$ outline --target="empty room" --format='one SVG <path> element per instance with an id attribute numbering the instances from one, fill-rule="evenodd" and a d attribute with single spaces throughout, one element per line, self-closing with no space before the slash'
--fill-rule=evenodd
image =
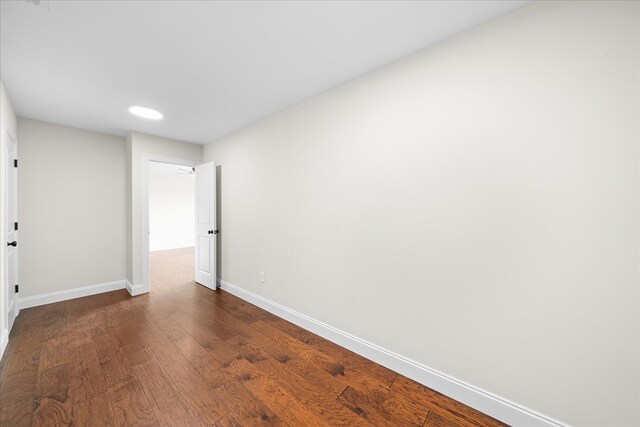
<path id="1" fill-rule="evenodd" d="M 640 427 L 640 2 L 607 0 L 241 1 L 151 0 L 0 0 L 0 426 L 222 426 Z"/>

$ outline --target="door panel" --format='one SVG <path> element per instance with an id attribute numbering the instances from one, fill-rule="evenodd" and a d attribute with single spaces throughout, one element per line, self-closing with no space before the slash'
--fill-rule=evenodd
<path id="1" fill-rule="evenodd" d="M 199 247 L 198 256 L 198 267 L 200 271 L 207 273 L 211 273 L 210 266 L 210 241 L 211 239 L 207 237 L 203 237 L 199 236 L 198 249 Z"/>
<path id="2" fill-rule="evenodd" d="M 9 133 L 7 133 L 6 156 L 6 184 L 5 193 L 7 197 L 6 202 L 6 222 L 5 226 L 7 243 L 16 242 L 17 245 L 18 235 L 15 225 L 17 221 L 17 168 L 13 166 L 16 158 L 16 143 Z M 10 330 L 18 313 L 17 298 L 15 291 L 15 286 L 17 283 L 17 264 L 18 246 L 7 246 L 5 256 L 6 267 L 7 299 L 5 309 L 8 316 L 8 329 Z"/>
<path id="3" fill-rule="evenodd" d="M 215 165 L 212 161 L 195 167 L 196 183 L 196 255 L 195 278 L 196 282 L 208 287 L 212 289 L 216 289 L 216 243 L 217 233 L 216 224 Z"/>

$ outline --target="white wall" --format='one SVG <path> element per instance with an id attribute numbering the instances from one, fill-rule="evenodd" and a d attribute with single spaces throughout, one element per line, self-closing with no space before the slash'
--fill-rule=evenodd
<path id="1" fill-rule="evenodd" d="M 17 138 L 17 119 L 10 98 L 2 81 L 0 81 L 0 177 L 2 177 L 2 186 L 0 186 L 0 357 L 1 357 L 8 341 L 8 320 L 5 308 L 5 302 L 7 297 L 5 264 L 6 236 L 6 229 L 5 211 L 6 195 L 4 189 L 6 148 L 5 148 L 7 131 Z"/>
<path id="2" fill-rule="evenodd" d="M 536 2 L 205 146 L 204 159 L 220 164 L 220 268 L 224 280 L 466 382 L 567 423 L 584 426 L 627 426 L 640 424 L 639 233 L 639 4 L 635 2 Z M 260 271 L 266 272 L 266 284 L 259 284 Z"/>
<path id="3" fill-rule="evenodd" d="M 149 251 L 154 251 L 188 247 L 193 247 L 195 243 L 195 178 L 193 174 L 188 174 L 189 168 L 165 163 L 151 162 L 149 169 Z"/>
<path id="4" fill-rule="evenodd" d="M 127 169 L 126 173 L 127 181 L 127 192 L 126 196 L 128 217 L 126 226 L 127 232 L 127 279 L 132 285 L 137 287 L 141 286 L 148 289 L 148 284 L 143 283 L 142 241 L 143 231 L 142 218 L 143 212 L 142 199 L 143 177 L 143 160 L 146 155 L 152 155 L 197 162 L 201 162 L 203 146 L 134 132 L 128 136 L 126 141 L 127 151 Z"/>
<path id="5" fill-rule="evenodd" d="M 20 257 L 19 261 L 20 297 L 24 298 L 51 292 L 121 280 L 125 278 L 125 139 L 120 137 L 20 118 L 18 122 L 20 166 L 18 170 L 18 185 L 20 221 Z"/>

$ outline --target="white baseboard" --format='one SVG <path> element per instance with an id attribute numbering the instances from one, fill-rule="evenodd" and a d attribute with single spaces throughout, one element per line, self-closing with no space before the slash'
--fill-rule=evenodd
<path id="1" fill-rule="evenodd" d="M 6 348 L 8 344 L 9 332 L 5 327 L 2 331 L 0 338 L 0 360 L 1 360 L 4 354 Z"/>
<path id="2" fill-rule="evenodd" d="M 246 290 L 218 278 L 221 289 L 333 342 L 377 363 L 416 381 L 510 425 L 526 427 L 566 427 L 567 425 L 561 422 L 457 379 L 405 357 L 359 338 Z"/>
<path id="3" fill-rule="evenodd" d="M 127 290 L 131 296 L 135 296 L 150 292 L 149 291 L 149 287 L 143 284 L 133 285 L 127 280 L 125 286 Z"/>
<path id="4" fill-rule="evenodd" d="M 122 289 L 125 289 L 125 279 L 116 281 L 81 287 L 60 291 L 42 294 L 23 298 L 19 298 L 19 307 L 22 309 L 73 299 Z"/>

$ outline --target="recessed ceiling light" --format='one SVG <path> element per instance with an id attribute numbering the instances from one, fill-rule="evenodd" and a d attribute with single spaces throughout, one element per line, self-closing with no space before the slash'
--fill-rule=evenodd
<path id="1" fill-rule="evenodd" d="M 153 120 L 159 120 L 163 118 L 163 114 L 155 110 L 149 108 L 138 106 L 129 106 L 129 112 L 137 116 L 148 119 Z"/>

